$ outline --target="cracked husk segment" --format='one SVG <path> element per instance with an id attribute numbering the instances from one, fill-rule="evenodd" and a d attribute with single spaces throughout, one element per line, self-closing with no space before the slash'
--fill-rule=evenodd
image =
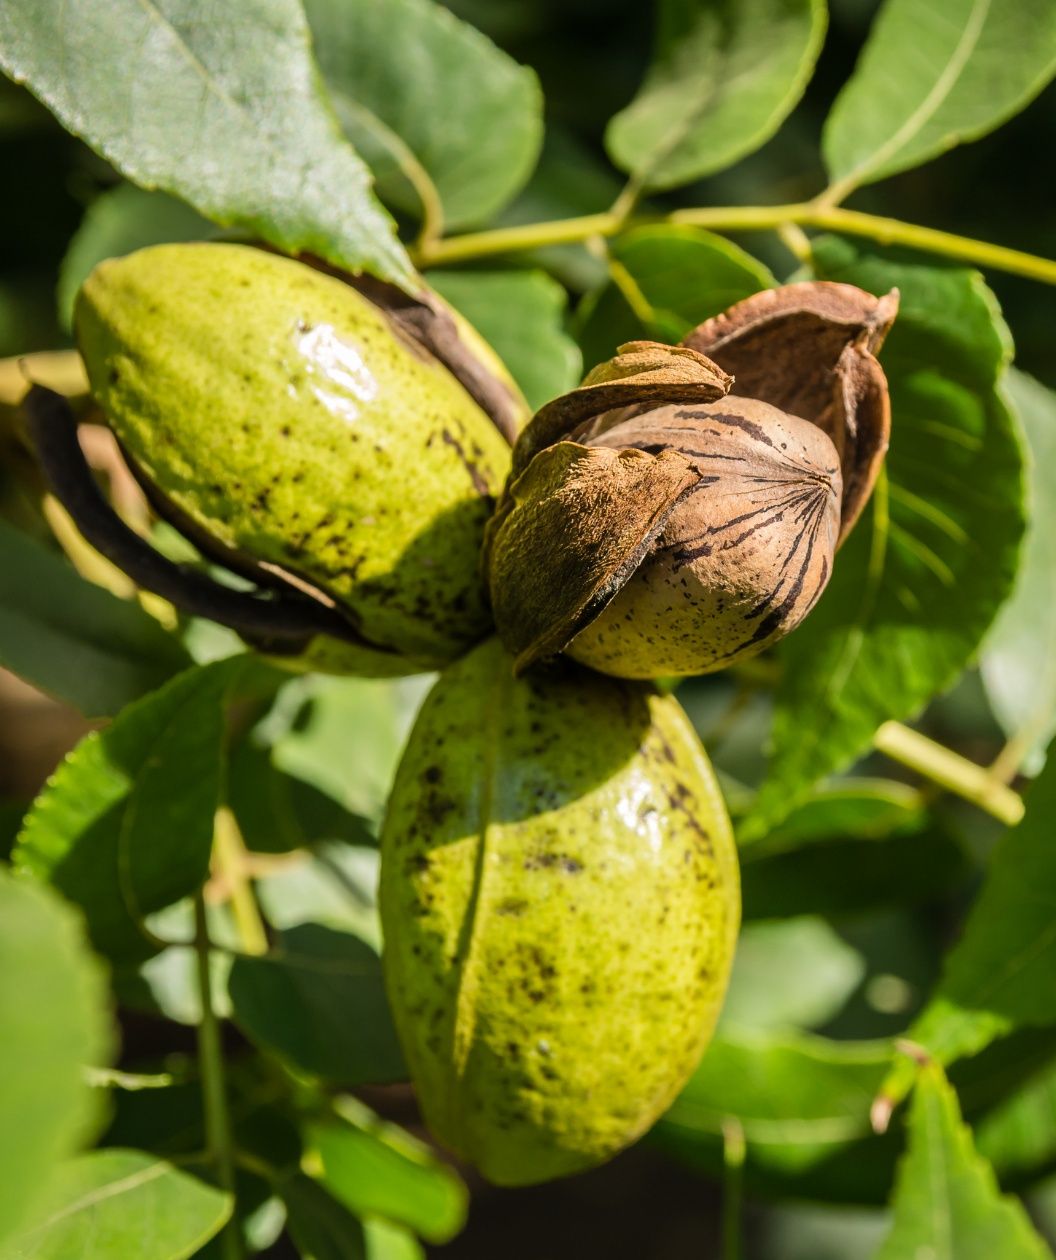
<path id="1" fill-rule="evenodd" d="M 445 663 L 486 633 L 489 621 L 477 562 L 483 528 L 510 464 L 510 451 L 498 431 L 445 368 L 395 334 L 381 313 L 347 284 L 288 259 L 239 245 L 195 244 L 153 247 L 98 267 L 81 290 L 75 325 L 94 393 L 136 468 L 177 511 L 224 549 L 265 561 L 304 578 L 336 599 L 367 641 L 426 666 Z"/>
<path id="2" fill-rule="evenodd" d="M 389 998 L 427 1122 L 436 1136 L 499 1184 L 528 1184 L 587 1168 L 615 1154 L 649 1128 L 683 1086 L 709 1039 L 725 993 L 739 921 L 739 880 L 730 824 L 709 763 L 678 702 L 637 684 L 617 682 L 564 663 L 515 680 L 510 655 L 493 639 L 445 672 L 424 705 L 401 763 L 383 830 L 380 900 Z"/>

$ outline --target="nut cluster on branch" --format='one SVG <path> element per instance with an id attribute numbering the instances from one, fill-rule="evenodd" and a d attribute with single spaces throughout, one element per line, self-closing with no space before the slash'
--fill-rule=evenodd
<path id="1" fill-rule="evenodd" d="M 419 302 L 241 245 L 189 245 L 152 248 L 96 270 L 78 300 L 77 332 L 94 394 L 152 504 L 207 555 L 255 584 L 245 592 L 173 565 L 119 520 L 86 472 L 71 412 L 56 395 L 34 390 L 28 407 L 41 462 L 84 533 L 137 580 L 188 611 L 226 621 L 263 649 L 304 667 L 367 674 L 447 666 L 419 715 L 390 797 L 383 831 L 381 897 L 388 999 L 427 1120 L 436 1135 L 498 1183 L 523 1185 L 607 1159 L 648 1128 L 683 1086 L 710 1037 L 729 977 L 740 910 L 736 852 L 728 817 L 706 754 L 676 700 L 635 679 L 713 671 L 760 650 L 796 626 L 824 590 L 838 545 L 858 517 L 881 468 L 890 422 L 886 381 L 875 356 L 898 307 L 896 293 L 879 299 L 843 284 L 803 283 L 756 295 L 697 328 L 680 347 L 635 341 L 519 429 L 517 400 L 485 345 L 426 294 Z M 514 677 L 559 652 L 576 659 Z"/>
<path id="2" fill-rule="evenodd" d="M 888 442 L 890 411 L 885 377 L 875 355 L 897 311 L 897 293 L 879 299 L 850 286 L 813 281 L 755 295 L 694 330 L 680 347 L 635 341 L 590 373 L 582 385 L 539 411 L 516 444 L 511 478 L 487 533 L 485 559 L 497 628 L 522 669 L 561 650 L 604 673 L 640 678 L 706 673 L 757 653 L 793 629 L 811 609 L 828 582 L 836 549 L 858 517 L 875 483 Z"/>

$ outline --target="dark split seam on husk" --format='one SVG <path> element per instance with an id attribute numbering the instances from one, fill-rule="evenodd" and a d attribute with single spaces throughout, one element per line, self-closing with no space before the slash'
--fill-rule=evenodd
<path id="1" fill-rule="evenodd" d="M 381 649 L 365 643 L 342 613 L 305 595 L 283 590 L 264 595 L 233 590 L 202 573 L 170 561 L 125 524 L 99 490 L 77 436 L 78 421 L 66 398 L 41 386 L 33 384 L 24 401 L 28 435 L 50 486 L 88 543 L 126 573 L 137 585 L 170 601 L 184 613 L 212 620 L 231 628 L 262 649 L 279 654 L 299 654 L 316 635 L 324 634 L 344 642 Z"/>

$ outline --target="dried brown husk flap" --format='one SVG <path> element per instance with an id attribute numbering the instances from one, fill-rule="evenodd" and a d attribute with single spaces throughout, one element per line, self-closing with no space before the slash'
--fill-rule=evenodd
<path id="1" fill-rule="evenodd" d="M 880 298 L 848 284 L 818 281 L 800 283 L 758 293 L 700 325 L 684 339 L 684 345 L 710 357 L 735 378 L 732 394 L 756 398 L 814 423 L 830 437 L 840 457 L 843 480 L 840 541 L 847 536 L 872 491 L 888 445 L 890 430 L 890 409 L 887 380 L 876 356 L 897 313 L 899 296 L 897 289 Z"/>
<path id="2" fill-rule="evenodd" d="M 699 482 L 700 476 L 688 459 L 673 450 L 654 455 L 637 449 L 615 450 L 562 441 L 539 452 L 510 486 L 488 530 L 484 554 L 491 584 L 496 625 L 503 640 L 514 653 L 517 673 L 536 661 L 561 651 L 611 600 L 650 551 L 676 504 Z"/>
<path id="3" fill-rule="evenodd" d="M 691 347 L 675 347 L 648 341 L 635 341 L 620 346 L 617 356 L 593 369 L 578 388 L 550 402 L 538 411 L 518 439 L 513 456 L 513 477 L 520 475 L 539 452 L 563 439 L 579 440 L 588 434 L 594 422 L 614 410 L 630 407 L 641 409 L 672 403 L 701 404 L 721 399 L 734 384 L 730 376 L 708 358 Z"/>

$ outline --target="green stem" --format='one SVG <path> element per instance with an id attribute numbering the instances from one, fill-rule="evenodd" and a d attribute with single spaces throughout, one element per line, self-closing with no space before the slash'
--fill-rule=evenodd
<path id="1" fill-rule="evenodd" d="M 549 222 L 488 230 L 423 243 L 411 253 L 418 267 L 429 267 L 471 260 L 497 254 L 533 249 L 549 245 L 581 242 L 595 235 L 610 236 L 619 231 L 623 221 L 621 217 L 611 212 Z"/>
<path id="2" fill-rule="evenodd" d="M 223 805 L 216 813 L 214 833 L 214 868 L 224 881 L 243 952 L 250 955 L 261 955 L 268 951 L 268 937 L 252 884 L 246 873 L 247 851 L 237 820 L 229 807 Z"/>
<path id="3" fill-rule="evenodd" d="M 800 222 L 805 226 L 865 237 L 882 244 L 901 245 L 970 263 L 980 267 L 995 269 L 1056 285 L 1056 261 L 991 243 L 893 219 L 837 207 L 829 208 L 818 207 Z"/>
<path id="4" fill-rule="evenodd" d="M 743 1208 L 743 1170 L 746 1153 L 745 1135 L 740 1120 L 729 1116 L 723 1123 L 723 1147 L 724 1165 L 722 1211 L 722 1260 L 741 1260 L 741 1232 Z"/>
<path id="5" fill-rule="evenodd" d="M 887 756 L 975 805 L 1007 825 L 1016 825 L 1023 817 L 1024 805 L 1021 797 L 989 771 L 948 748 L 900 723 L 888 721 L 879 728 L 874 739 L 874 747 Z"/>
<path id="6" fill-rule="evenodd" d="M 592 236 L 612 236 L 625 228 L 651 223 L 687 224 L 719 231 L 775 231 L 788 225 L 840 232 L 886 244 L 904 246 L 1050 283 L 1056 284 L 1056 262 L 1013 249 L 919 225 L 812 201 L 772 206 L 682 208 L 665 216 L 637 216 L 629 219 L 613 211 L 567 219 L 484 231 L 421 244 L 415 256 L 420 267 L 453 263 L 548 245 L 581 242 Z"/>
<path id="7" fill-rule="evenodd" d="M 198 1052 L 206 1136 L 209 1152 L 215 1167 L 220 1187 L 234 1197 L 236 1192 L 234 1145 L 226 1094 L 220 1028 L 213 1004 L 210 968 L 210 944 L 203 893 L 199 891 L 195 898 L 195 943 L 197 980 L 201 1005 L 201 1017 L 198 1029 Z M 221 1236 L 224 1260 L 245 1260 L 245 1248 L 237 1213 L 233 1213 Z"/>

